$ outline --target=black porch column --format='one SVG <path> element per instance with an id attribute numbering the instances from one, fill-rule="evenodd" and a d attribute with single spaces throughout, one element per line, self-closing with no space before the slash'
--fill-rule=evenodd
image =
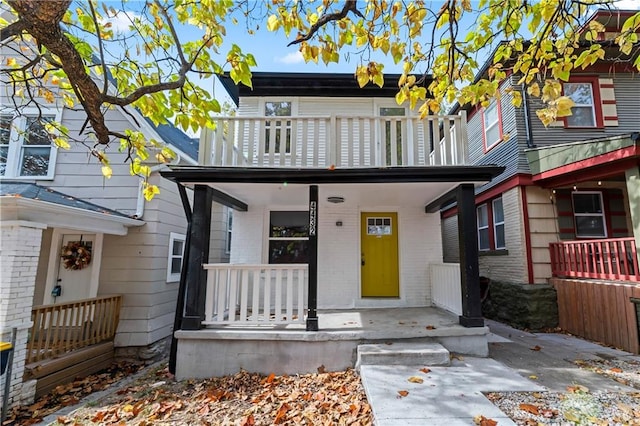
<path id="1" fill-rule="evenodd" d="M 458 229 L 462 298 L 462 314 L 459 318 L 459 323 L 466 327 L 484 327 L 484 320 L 482 316 L 479 277 L 477 224 L 476 213 L 474 186 L 470 184 L 461 184 L 458 188 L 456 193 L 458 212 Z"/>
<path id="2" fill-rule="evenodd" d="M 192 218 L 189 238 L 188 256 L 186 268 L 186 286 L 185 305 L 182 323 L 182 330 L 197 330 L 203 327 L 201 323 L 204 317 L 206 290 L 206 272 L 201 265 L 208 262 L 210 243 L 210 236 L 211 214 L 213 198 L 213 192 L 210 187 L 202 185 L 196 185 L 194 189 L 194 197 Z"/>
<path id="3" fill-rule="evenodd" d="M 311 185 L 309 195 L 309 243 L 308 278 L 308 309 L 306 327 L 306 331 L 318 331 L 317 302 L 317 272 L 318 266 L 317 257 L 318 249 L 317 251 L 318 205 L 318 185 Z"/>

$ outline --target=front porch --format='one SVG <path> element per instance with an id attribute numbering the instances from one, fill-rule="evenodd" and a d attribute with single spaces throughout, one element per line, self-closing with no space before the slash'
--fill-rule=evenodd
<path id="1" fill-rule="evenodd" d="M 236 373 L 239 369 L 266 374 L 294 374 L 317 372 L 319 368 L 328 371 L 335 371 L 353 367 L 356 361 L 356 350 L 359 345 L 369 343 L 393 344 L 403 342 L 438 342 L 451 352 L 479 356 L 488 356 L 487 327 L 465 327 L 459 324 L 458 316 L 442 309 L 433 307 L 418 308 L 392 308 L 336 310 L 318 310 L 319 331 L 311 333 L 306 331 L 304 323 L 247 326 L 227 325 L 199 330 L 180 330 L 175 333 L 178 344 L 176 375 L 177 379 L 210 377 Z M 211 363 L 203 363 L 202 359 L 216 359 Z"/>

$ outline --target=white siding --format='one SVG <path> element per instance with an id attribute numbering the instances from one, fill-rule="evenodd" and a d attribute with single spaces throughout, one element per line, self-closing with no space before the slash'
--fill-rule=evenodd
<path id="1" fill-rule="evenodd" d="M 115 341 L 116 346 L 145 346 L 170 335 L 173 322 L 178 283 L 166 283 L 170 231 L 183 234 L 186 230 L 186 221 L 176 185 L 162 178 L 157 174 L 152 177 L 152 182 L 158 184 L 162 192 L 145 206 L 144 218 L 147 224 L 138 228 L 131 228 L 128 235 L 123 237 L 105 236 L 103 260 L 100 281 L 100 294 L 120 293 L 124 295 L 118 331 Z"/>

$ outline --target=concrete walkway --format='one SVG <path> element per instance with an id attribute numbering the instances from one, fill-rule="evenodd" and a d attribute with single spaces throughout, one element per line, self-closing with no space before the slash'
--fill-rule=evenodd
<path id="1" fill-rule="evenodd" d="M 500 426 L 516 424 L 484 397 L 483 392 L 518 391 L 565 391 L 567 386 L 580 384 L 594 390 L 637 391 L 600 375 L 581 369 L 572 362 L 577 359 L 623 358 L 640 360 L 631 354 L 601 346 L 575 337 L 559 334 L 527 333 L 493 321 L 486 321 L 492 333 L 489 337 L 490 358 L 454 358 L 450 367 L 429 367 L 429 373 L 420 372 L 420 367 L 389 365 L 362 365 L 361 370 L 362 381 L 373 412 L 377 426 L 423 425 L 474 426 L 473 417 L 480 415 L 496 420 Z M 423 379 L 423 383 L 412 383 L 408 379 L 414 375 Z M 401 396 L 398 391 L 407 391 L 406 397 Z"/>

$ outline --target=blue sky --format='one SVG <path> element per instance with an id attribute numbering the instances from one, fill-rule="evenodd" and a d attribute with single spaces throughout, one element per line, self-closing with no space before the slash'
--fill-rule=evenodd
<path id="1" fill-rule="evenodd" d="M 294 32 L 287 38 L 282 31 L 275 33 L 267 31 L 266 22 L 260 23 L 260 28 L 253 34 L 249 34 L 246 28 L 244 18 L 239 16 L 237 25 L 232 24 L 229 19 L 224 45 L 220 50 L 221 54 L 220 61 L 224 62 L 224 56 L 233 42 L 238 45 L 244 50 L 254 55 L 258 65 L 252 71 L 308 72 L 353 73 L 361 60 L 360 55 L 354 52 L 355 46 L 351 51 L 347 50 L 341 52 L 340 62 L 326 65 L 320 61 L 318 64 L 311 62 L 306 64 L 298 50 L 298 46 L 287 46 L 287 44 L 295 38 Z M 379 54 L 377 57 L 363 59 L 367 62 L 372 59 L 385 64 L 384 73 L 402 73 L 402 63 L 395 65 L 390 57 Z M 196 78 L 196 83 L 208 90 L 214 92 L 217 98 L 221 101 L 227 100 L 222 85 L 216 84 L 214 88 L 212 80 L 203 81 Z M 184 26 L 180 28 L 180 34 L 185 40 L 199 38 L 201 34 L 197 28 Z M 640 0 L 621 0 L 615 4 L 619 9 L 640 9 Z M 471 15 L 467 15 L 466 19 L 460 25 L 461 29 L 473 27 L 475 21 Z M 426 3 L 429 8 L 440 8 L 441 1 Z M 481 65 L 485 58 L 476 58 Z M 119 2 L 110 3 L 118 9 Z M 128 3 L 135 10 L 135 2 Z M 229 66 L 224 66 L 225 71 L 229 70 Z M 490 54 L 488 50 L 480 54 Z M 417 72 L 427 71 L 418 69 Z"/>

